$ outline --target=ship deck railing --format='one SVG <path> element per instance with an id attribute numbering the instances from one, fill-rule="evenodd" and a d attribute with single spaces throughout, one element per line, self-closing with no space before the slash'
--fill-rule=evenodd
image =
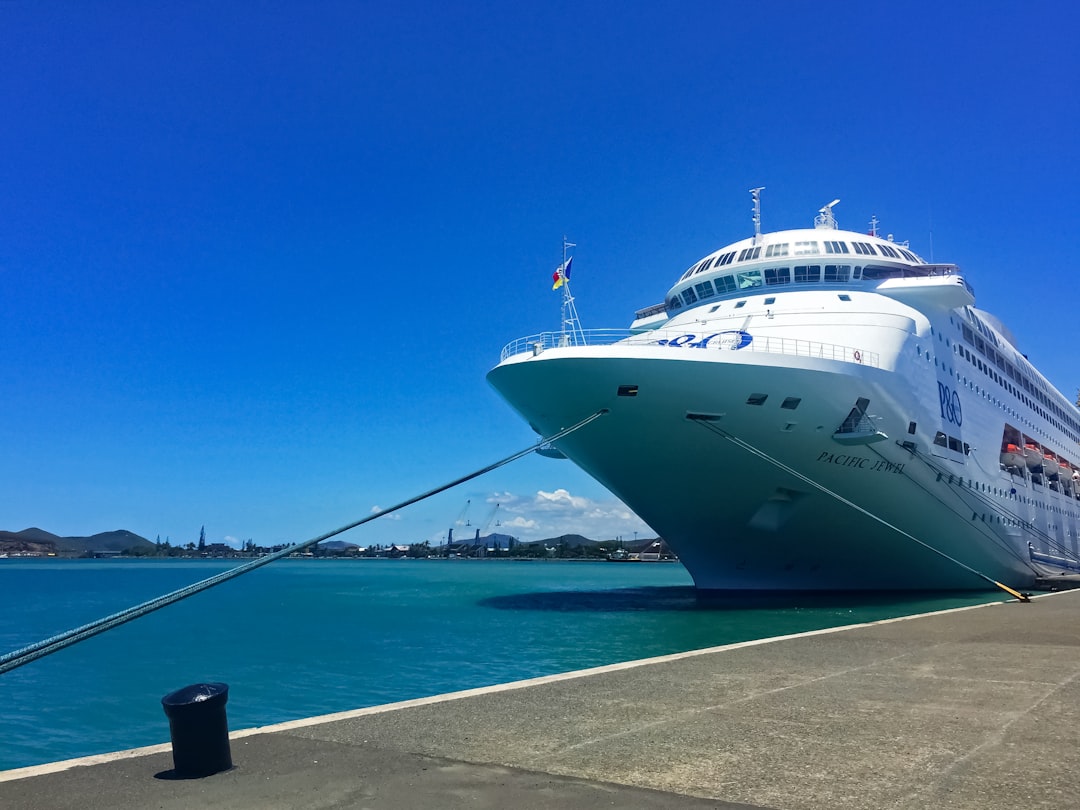
<path id="1" fill-rule="evenodd" d="M 673 349 L 752 352 L 787 355 L 854 363 L 879 368 L 879 354 L 862 348 L 808 340 L 773 336 L 754 336 L 749 343 L 743 343 L 745 333 L 727 332 L 691 334 L 684 331 L 655 330 L 639 331 L 624 329 L 581 329 L 563 332 L 545 332 L 511 341 L 502 349 L 500 362 L 521 354 L 537 355 L 548 349 L 568 347 L 622 345 L 629 346 L 669 346 Z"/>

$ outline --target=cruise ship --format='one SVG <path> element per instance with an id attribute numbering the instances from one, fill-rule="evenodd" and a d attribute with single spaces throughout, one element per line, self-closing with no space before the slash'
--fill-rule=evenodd
<path id="1" fill-rule="evenodd" d="M 839 229 L 830 202 L 800 229 L 761 233 L 760 189 L 755 189 L 752 235 L 702 257 L 679 275 L 662 303 L 640 310 L 628 330 L 583 330 L 573 312 L 568 280 L 556 271 L 556 286 L 566 283 L 562 329 L 509 342 L 487 379 L 539 435 L 548 437 L 598 412 L 602 415 L 548 447 L 548 454 L 568 457 L 627 504 L 672 547 L 700 590 L 891 590 L 1022 589 L 1077 577 L 1080 567 L 1080 411 L 1029 362 L 1002 321 L 976 307 L 975 290 L 955 264 L 928 263 L 905 244 L 879 235 L 875 219 L 867 234 Z"/>

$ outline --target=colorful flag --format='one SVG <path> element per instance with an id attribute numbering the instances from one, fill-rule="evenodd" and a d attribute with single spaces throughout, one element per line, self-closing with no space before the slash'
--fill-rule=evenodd
<path id="1" fill-rule="evenodd" d="M 560 265 L 553 275 L 553 290 L 559 289 L 565 282 L 569 280 L 572 258 L 571 257 L 566 260 L 564 264 Z"/>

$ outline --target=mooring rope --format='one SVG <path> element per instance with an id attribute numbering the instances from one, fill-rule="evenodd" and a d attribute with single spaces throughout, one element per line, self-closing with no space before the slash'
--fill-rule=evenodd
<path id="1" fill-rule="evenodd" d="M 256 559 L 201 581 L 87 624 L 0 656 L 0 675 L 79 642 L 225 582 L 390 513 L 397 511 L 485 474 L 526 456 L 544 445 L 558 440 L 584 427 L 609 411 L 605 407 L 575 424 L 541 440 L 536 443 L 505 458 L 389 507 L 378 510 L 363 518 L 303 542 Z"/>
<path id="2" fill-rule="evenodd" d="M 765 461 L 774 465 L 793 476 L 864 515 L 893 530 L 921 546 L 953 563 L 983 580 L 1005 591 L 1022 602 L 1030 601 L 1028 596 L 997 581 L 910 534 L 819 483 L 788 466 L 747 442 L 707 420 L 689 415 L 687 418 L 700 424 L 715 433 Z"/>

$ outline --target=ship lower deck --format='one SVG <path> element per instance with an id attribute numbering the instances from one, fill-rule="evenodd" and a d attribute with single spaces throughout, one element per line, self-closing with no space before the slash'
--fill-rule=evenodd
<path id="1" fill-rule="evenodd" d="M 910 417 L 894 389 L 898 380 L 892 372 L 827 361 L 802 361 L 758 355 L 751 362 L 677 359 L 660 355 L 624 357 L 577 348 L 499 365 L 488 376 L 493 385 L 540 433 L 551 433 L 601 408 L 609 409 L 604 418 L 559 442 L 559 449 L 618 496 L 670 544 L 701 589 L 943 589 L 987 587 L 987 580 L 970 570 L 1019 588 L 1035 582 L 1022 539 L 979 510 L 975 492 L 942 477 L 934 458 L 902 447 Z M 833 436 L 859 399 L 867 399 L 874 424 L 888 439 L 843 445 Z"/>

